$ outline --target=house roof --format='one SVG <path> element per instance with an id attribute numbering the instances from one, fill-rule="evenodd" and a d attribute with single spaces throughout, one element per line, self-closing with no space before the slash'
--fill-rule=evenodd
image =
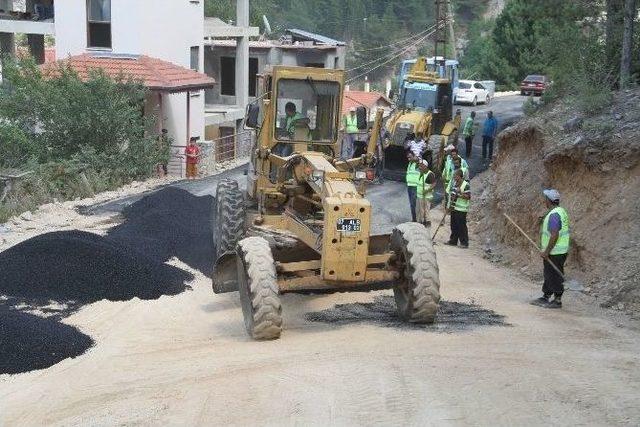
<path id="1" fill-rule="evenodd" d="M 378 92 L 351 91 L 345 91 L 343 95 L 343 111 L 346 112 L 352 108 L 356 108 L 360 106 L 363 106 L 369 109 L 376 105 L 380 101 L 390 106 L 392 105 L 391 101 L 382 94 Z"/>
<path id="2" fill-rule="evenodd" d="M 331 45 L 315 45 L 293 44 L 285 44 L 272 40 L 266 40 L 262 41 L 256 40 L 250 40 L 249 45 L 250 49 L 269 49 L 274 48 L 294 50 L 306 49 L 315 50 L 335 50 L 337 46 Z M 237 47 L 237 41 L 230 39 L 213 39 L 205 41 L 205 46 L 232 48 Z"/>
<path id="3" fill-rule="evenodd" d="M 167 92 L 185 92 L 191 90 L 199 90 L 213 87 L 216 83 L 214 79 L 206 75 L 172 63 L 144 55 L 83 54 L 75 56 L 71 56 L 65 59 L 42 65 L 43 74 L 56 75 L 60 66 L 69 66 L 78 73 L 81 79 L 87 79 L 91 70 L 102 70 L 109 76 L 113 78 L 123 76 L 142 81 L 143 85 L 152 90 Z"/>
<path id="4" fill-rule="evenodd" d="M 291 34 L 295 41 L 312 41 L 321 44 L 337 46 L 344 46 L 346 42 L 336 40 L 325 36 L 298 29 L 286 29 L 285 32 Z"/>

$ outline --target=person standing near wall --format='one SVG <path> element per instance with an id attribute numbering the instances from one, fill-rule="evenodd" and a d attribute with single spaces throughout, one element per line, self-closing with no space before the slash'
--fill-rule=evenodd
<path id="1" fill-rule="evenodd" d="M 198 175 L 198 165 L 200 153 L 200 149 L 197 143 L 197 138 L 191 137 L 188 145 L 185 149 L 186 163 L 186 178 L 190 180 L 192 179 L 195 180 Z"/>
<path id="2" fill-rule="evenodd" d="M 497 121 L 493 115 L 493 111 L 489 111 L 485 120 L 483 128 L 482 156 L 484 160 L 488 160 L 491 161 L 493 155 L 494 143 L 495 139 L 497 135 L 498 127 Z"/>
<path id="3" fill-rule="evenodd" d="M 548 211 L 543 219 L 541 229 L 541 256 L 543 260 L 544 283 L 542 288 L 543 296 L 533 301 L 532 304 L 545 307 L 558 309 L 562 307 L 561 299 L 564 291 L 564 277 L 553 268 L 552 263 L 560 272 L 564 273 L 564 265 L 568 254 L 570 241 L 569 232 L 569 217 L 567 211 L 560 205 L 560 193 L 554 189 L 543 190 L 545 205 Z M 549 299 L 553 294 L 554 300 Z"/>

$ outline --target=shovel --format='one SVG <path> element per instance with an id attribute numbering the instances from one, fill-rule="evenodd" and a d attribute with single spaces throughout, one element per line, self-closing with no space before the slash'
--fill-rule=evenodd
<path id="1" fill-rule="evenodd" d="M 435 238 L 437 236 L 438 232 L 443 225 L 445 224 L 445 220 L 447 215 L 447 210 L 445 210 L 445 213 L 443 217 L 435 231 L 431 239 L 433 242 Z"/>
<path id="2" fill-rule="evenodd" d="M 568 279 L 558 267 L 548 259 L 547 260 L 554 270 L 562 277 L 565 282 L 565 285 L 567 289 L 572 291 L 581 292 L 585 289 L 582 283 L 576 279 Z M 541 250 L 538 246 L 527 234 L 514 220 L 505 213 L 503 213 L 506 219 L 536 248 L 539 253 Z"/>

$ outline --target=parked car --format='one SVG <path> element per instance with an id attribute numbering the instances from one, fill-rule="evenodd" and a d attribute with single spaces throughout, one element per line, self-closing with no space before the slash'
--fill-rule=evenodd
<path id="1" fill-rule="evenodd" d="M 472 80 L 460 80 L 457 94 L 455 99 L 455 103 L 467 103 L 474 106 L 480 103 L 489 104 L 493 96 L 493 90 L 492 90 L 484 85 L 491 81 L 483 82 Z"/>
<path id="2" fill-rule="evenodd" d="M 550 82 L 547 76 L 541 75 L 528 75 L 522 82 L 520 86 L 521 95 L 534 95 L 541 96 L 548 87 Z"/>

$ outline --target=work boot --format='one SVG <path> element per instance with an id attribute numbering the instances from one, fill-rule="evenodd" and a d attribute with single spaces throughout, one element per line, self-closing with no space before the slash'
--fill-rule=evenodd
<path id="1" fill-rule="evenodd" d="M 460 244 L 460 247 L 464 249 L 468 249 L 469 247 L 468 243 L 466 244 Z"/>
<path id="2" fill-rule="evenodd" d="M 547 307 L 549 303 L 549 301 L 547 297 L 542 296 L 530 302 L 532 303 L 529 304 L 543 307 Z"/>
<path id="3" fill-rule="evenodd" d="M 453 246 L 457 246 L 457 243 L 451 241 L 447 241 L 446 244 L 446 245 Z"/>
<path id="4" fill-rule="evenodd" d="M 427 221 L 422 224 L 426 227 L 431 227 L 431 221 Z"/>
<path id="5" fill-rule="evenodd" d="M 562 308 L 562 304 L 561 300 L 557 299 L 555 299 L 551 301 L 546 305 L 546 308 L 554 309 L 558 309 Z"/>

